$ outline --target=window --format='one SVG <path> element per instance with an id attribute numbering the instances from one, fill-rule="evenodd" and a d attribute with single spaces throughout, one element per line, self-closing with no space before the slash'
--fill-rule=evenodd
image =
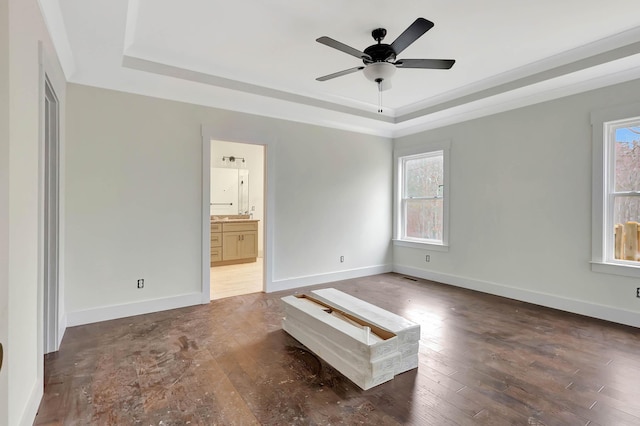
<path id="1" fill-rule="evenodd" d="M 592 114 L 592 120 L 594 136 L 594 224 L 593 271 L 606 272 L 629 276 L 640 277 L 640 105 L 623 107 Z"/>
<path id="2" fill-rule="evenodd" d="M 429 245 L 437 249 L 445 248 L 447 244 L 448 218 L 448 199 L 447 176 L 448 144 L 438 144 L 427 150 L 418 148 L 396 152 L 396 212 L 395 240 L 396 244 L 414 246 L 423 248 Z"/>

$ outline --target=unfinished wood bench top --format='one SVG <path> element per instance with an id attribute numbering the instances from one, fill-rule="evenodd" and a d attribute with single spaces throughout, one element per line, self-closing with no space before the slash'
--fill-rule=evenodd
<path id="1" fill-rule="evenodd" d="M 327 303 L 343 311 L 368 322 L 371 322 L 384 329 L 398 335 L 400 334 L 405 335 L 407 341 L 418 341 L 420 337 L 420 325 L 379 307 L 369 303 L 343 292 L 333 288 L 327 288 L 325 289 L 315 290 L 311 292 L 312 296 L 317 299 Z"/>

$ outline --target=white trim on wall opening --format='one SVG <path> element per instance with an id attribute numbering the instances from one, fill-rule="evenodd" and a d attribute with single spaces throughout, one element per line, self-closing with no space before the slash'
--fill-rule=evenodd
<path id="1" fill-rule="evenodd" d="M 215 126 L 203 124 L 202 129 L 202 219 L 201 223 L 202 247 L 201 271 L 202 278 L 201 303 L 206 304 L 210 302 L 210 183 L 211 157 L 211 141 L 216 140 L 264 146 L 264 219 L 263 236 L 264 240 L 263 275 L 263 290 L 267 293 L 275 291 L 273 280 L 273 268 L 275 208 L 274 204 L 275 196 L 275 154 L 276 140 L 268 137 L 256 137 L 242 135 L 240 130 L 236 131 L 227 129 L 223 130 Z"/>
<path id="2" fill-rule="evenodd" d="M 64 274 L 63 270 L 64 260 L 64 172 L 64 141 L 62 135 L 63 117 L 58 96 L 63 91 L 60 87 L 56 87 L 56 77 L 55 68 L 47 55 L 41 41 L 38 45 L 39 75 L 39 127 L 38 131 L 39 157 L 38 197 L 39 203 L 38 226 L 38 319 L 37 323 L 38 345 L 38 351 L 40 355 L 58 350 L 67 326 L 64 305 Z M 57 264 L 53 271 L 57 284 L 51 306 L 55 307 L 56 312 L 48 320 L 54 319 L 54 324 L 49 324 L 48 331 L 45 332 L 45 311 L 44 307 L 45 299 L 45 266 L 44 249 L 46 228 L 44 211 L 45 205 L 45 160 L 46 141 L 45 134 L 45 98 L 47 94 L 47 87 L 55 99 L 57 122 L 55 128 L 56 143 L 55 164 L 57 171 L 57 202 L 55 207 L 56 227 Z M 44 372 L 38 371 L 38 376 L 42 376 Z M 45 335 L 49 339 L 45 345 Z"/>
<path id="3" fill-rule="evenodd" d="M 591 113 L 593 161 L 592 166 L 592 252 L 591 269 L 595 272 L 640 278 L 640 265 L 635 262 L 630 262 L 613 259 L 613 233 L 609 231 L 612 227 L 612 198 L 610 194 L 612 186 L 613 147 L 608 142 L 613 127 L 619 122 L 636 117 L 640 117 L 640 103 L 633 103 L 595 111 Z"/>
<path id="4" fill-rule="evenodd" d="M 439 141 L 426 141 L 419 144 L 401 148 L 394 149 L 394 161 L 393 232 L 393 244 L 396 246 L 402 246 L 435 251 L 449 251 L 450 209 L 450 152 L 451 140 L 441 140 Z M 441 243 L 435 243 L 420 241 L 413 241 L 402 238 L 402 223 L 401 219 L 402 211 L 402 181 L 403 177 L 402 164 L 403 159 L 407 157 L 431 153 L 434 152 L 443 152 L 443 164 L 444 168 L 443 173 L 444 186 L 443 191 L 443 237 Z"/>

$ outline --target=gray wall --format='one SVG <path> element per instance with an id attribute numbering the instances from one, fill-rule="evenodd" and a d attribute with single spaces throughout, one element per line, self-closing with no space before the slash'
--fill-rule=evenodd
<path id="1" fill-rule="evenodd" d="M 66 166 L 67 192 L 66 272 L 67 310 L 72 323 L 91 320 L 91 310 L 109 310 L 117 317 L 117 306 L 140 304 L 157 309 L 168 299 L 198 293 L 201 289 L 202 142 L 201 125 L 206 124 L 216 129 L 216 138 L 221 140 L 270 142 L 266 155 L 275 157 L 273 199 L 266 201 L 274 206 L 273 281 L 282 287 L 303 283 L 300 277 L 338 277 L 351 271 L 367 275 L 371 267 L 391 268 L 390 231 L 391 227 L 392 143 L 387 139 L 124 93 L 70 84 L 67 91 L 68 125 Z M 145 278 L 145 288 L 139 291 L 134 284 L 138 278 Z M 346 257 L 345 263 L 339 263 L 340 254 Z"/>
<path id="2" fill-rule="evenodd" d="M 592 272 L 590 268 L 591 244 L 591 192 L 592 148 L 590 114 L 592 110 L 619 104 L 639 102 L 640 81 L 634 81 L 495 115 L 402 138 L 395 141 L 396 148 L 418 145 L 427 141 L 450 139 L 451 145 L 450 251 L 446 252 L 431 252 L 431 263 L 425 263 L 426 251 L 407 247 L 394 247 L 394 266 L 396 270 L 453 284 L 619 321 L 640 325 L 640 301 L 634 296 L 639 280 Z"/>
<path id="3" fill-rule="evenodd" d="M 63 123 L 66 82 L 50 39 L 36 0 L 10 0 L 0 5 L 0 118 L 1 137 L 0 143 L 0 289 L 0 339 L 6 343 L 3 371 L 0 375 L 0 424 L 19 425 L 32 423 L 43 392 L 43 362 L 42 309 L 40 298 L 42 294 L 42 250 L 41 239 L 42 201 L 40 197 L 40 158 L 42 154 L 40 142 L 40 104 L 42 97 L 40 86 L 40 60 L 39 43 L 41 43 L 45 67 L 61 104 L 60 114 Z M 64 122 L 60 130 L 62 150 L 64 148 Z M 11 110 L 7 121 L 7 104 Z"/>
<path id="4" fill-rule="evenodd" d="M 8 1 L 0 0 L 0 342 L 6 351 L 8 342 L 8 318 L 9 270 L 9 149 L 10 145 L 9 132 L 9 21 Z M 0 424 L 8 424 L 8 369 L 5 365 L 0 371 Z"/>

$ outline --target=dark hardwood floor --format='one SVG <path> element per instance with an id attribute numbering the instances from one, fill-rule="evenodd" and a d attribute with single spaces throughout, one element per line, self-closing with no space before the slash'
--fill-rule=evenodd
<path id="1" fill-rule="evenodd" d="M 205 305 L 75 327 L 67 330 L 59 352 L 45 357 L 45 392 L 35 424 L 40 425 L 249 425 L 253 424 L 364 425 L 640 425 L 640 330 L 633 328 L 422 280 L 413 281 L 396 274 L 386 274 L 311 287 L 334 287 L 421 324 L 420 367 L 396 377 L 391 381 L 367 391 L 362 391 L 280 329 L 282 313 L 279 298 L 292 292 L 247 295 L 218 300 Z"/>

